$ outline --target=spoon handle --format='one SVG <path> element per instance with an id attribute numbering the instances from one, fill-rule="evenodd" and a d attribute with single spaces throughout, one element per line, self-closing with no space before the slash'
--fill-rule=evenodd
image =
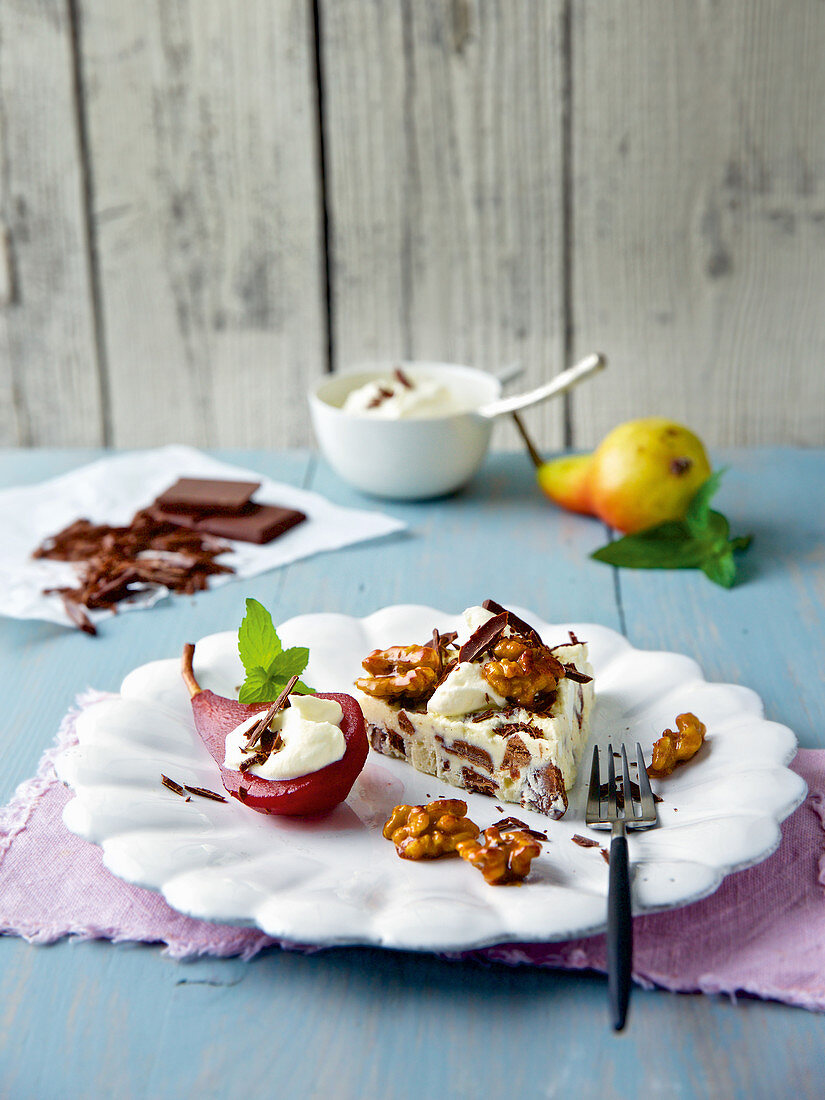
<path id="1" fill-rule="evenodd" d="M 591 354 L 572 367 L 566 370 L 548 382 L 531 391 L 498 400 L 481 407 L 478 412 L 483 418 L 493 418 L 503 414 L 515 412 L 541 402 L 555 395 L 566 392 L 592 374 L 603 369 L 608 364 L 605 356 L 598 354 Z"/>

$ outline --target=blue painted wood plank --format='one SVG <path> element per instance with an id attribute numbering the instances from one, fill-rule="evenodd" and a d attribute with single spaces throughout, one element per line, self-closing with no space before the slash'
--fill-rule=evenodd
<path id="1" fill-rule="evenodd" d="M 473 482 L 460 493 L 438 501 L 400 504 L 370 498 L 346 485 L 320 460 L 313 481 L 313 488 L 345 506 L 378 508 L 407 522 L 408 532 L 377 543 L 371 550 L 360 545 L 336 554 L 334 566 L 312 581 L 312 563 L 297 563 L 290 571 L 284 598 L 293 599 L 311 586 L 315 608 L 360 615 L 393 603 L 424 603 L 455 613 L 490 596 L 505 604 L 516 604 L 530 608 L 550 622 L 591 621 L 619 629 L 611 571 L 587 560 L 581 549 L 592 521 L 556 509 L 537 491 L 530 462 L 522 454 L 490 456 Z"/>
<path id="2" fill-rule="evenodd" d="M 161 956 L 158 947 L 80 943 L 38 949 L 5 937 L 0 951 L 0 1093 L 22 1097 L 175 1096 L 416 1097 L 426 1092 L 458 1097 L 640 1094 L 681 1097 L 819 1097 L 824 1066 L 820 1016 L 767 1003 L 635 991 L 630 1030 L 620 1038 L 608 1031 L 605 986 L 601 977 L 449 962 L 425 956 L 353 948 L 306 956 L 274 951 L 248 964 L 228 959 L 179 964 Z M 530 606 L 549 619 L 594 619 L 616 628 L 624 615 L 632 642 L 696 655 L 712 678 L 744 681 L 762 693 L 771 716 L 795 726 L 809 744 L 820 743 L 825 695 L 820 669 L 824 625 L 821 522 L 810 502 L 825 483 L 825 452 L 736 452 L 719 502 L 737 529 L 757 529 L 746 585 L 726 594 L 696 574 L 621 573 L 586 559 L 605 534 L 596 522 L 558 513 L 535 493 L 530 469 L 520 456 L 493 456 L 479 481 L 455 499 L 423 505 L 385 505 L 354 494 L 309 455 L 231 452 L 224 457 L 295 484 L 307 483 L 346 504 L 384 508 L 410 522 L 409 534 L 305 561 L 265 577 L 113 620 L 97 641 L 43 624 L 0 623 L 0 684 L 7 711 L 0 725 L 0 800 L 33 769 L 74 691 L 88 684 L 112 689 L 135 663 L 178 652 L 181 640 L 236 625 L 247 593 L 272 606 L 279 618 L 314 609 L 364 614 L 388 602 L 419 601 L 456 610 L 486 594 Z M 90 453 L 0 453 L 0 485 L 33 481 L 89 459 Z M 779 663 L 766 622 L 788 642 Z"/>

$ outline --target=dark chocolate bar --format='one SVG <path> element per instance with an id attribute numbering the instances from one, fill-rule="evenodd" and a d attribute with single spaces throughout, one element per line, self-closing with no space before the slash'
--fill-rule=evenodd
<path id="1" fill-rule="evenodd" d="M 258 544 L 269 543 L 306 519 L 306 515 L 299 511 L 272 505 L 253 506 L 254 510 L 238 515 L 216 515 L 203 518 L 197 523 L 197 531 L 222 538 Z"/>
<path id="2" fill-rule="evenodd" d="M 219 479 L 187 478 L 180 478 L 177 482 L 164 491 L 155 501 L 155 505 L 165 512 L 194 512 L 214 514 L 236 514 L 248 503 L 252 494 L 260 487 L 260 483 Z"/>
<path id="3" fill-rule="evenodd" d="M 261 506 L 250 502 L 242 506 L 236 513 L 220 513 L 216 514 L 202 511 L 174 511 L 162 508 L 156 503 L 146 509 L 146 513 L 155 521 L 159 523 L 169 523 L 192 530 L 206 530 L 201 524 L 208 523 L 211 518 L 235 519 L 254 514 L 260 511 Z"/>
<path id="4" fill-rule="evenodd" d="M 265 545 L 306 519 L 305 513 L 273 505 L 260 505 L 249 503 L 236 514 L 205 514 L 196 512 L 172 512 L 164 510 L 155 505 L 146 510 L 154 521 L 172 523 L 202 533 L 222 538 Z"/>

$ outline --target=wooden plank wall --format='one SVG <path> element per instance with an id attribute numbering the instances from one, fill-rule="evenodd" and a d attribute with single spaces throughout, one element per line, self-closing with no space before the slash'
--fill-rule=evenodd
<path id="1" fill-rule="evenodd" d="M 594 348 L 607 352 L 612 368 L 572 397 L 527 414 L 542 448 L 587 447 L 621 419 L 655 412 L 685 420 L 712 444 L 825 443 L 825 10 L 816 0 L 753 0 L 748 5 L 677 0 L 341 0 L 161 0 L 146 6 L 108 0 L 5 0 L 0 6 L 0 444 L 149 446 L 173 439 L 203 445 L 289 446 L 312 442 L 303 395 L 309 381 L 330 369 L 380 357 L 445 358 L 493 367 L 519 359 L 529 386 Z M 518 445 L 507 428 L 497 430 L 498 446 Z"/>

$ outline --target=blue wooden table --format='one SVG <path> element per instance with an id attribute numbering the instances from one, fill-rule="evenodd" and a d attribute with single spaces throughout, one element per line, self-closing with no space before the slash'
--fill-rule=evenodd
<path id="1" fill-rule="evenodd" d="M 823 1020 L 816 1014 L 761 1001 L 635 990 L 628 1032 L 617 1037 L 609 1028 L 603 977 L 443 961 L 426 956 L 365 949 L 338 949 L 307 956 L 272 950 L 249 963 L 233 960 L 171 961 L 156 946 L 82 942 L 37 948 L 7 936 L 0 943 L 0 1096 L 22 1100 L 58 1097 L 471 1097 L 822 1097 L 825 1087 Z M 825 452 L 783 449 L 715 454 L 716 464 L 731 465 L 717 500 L 736 533 L 753 532 L 755 545 L 741 560 L 741 584 L 726 592 L 695 572 L 618 572 L 587 557 L 607 536 L 599 522 L 558 512 L 538 495 L 524 456 L 492 456 L 472 486 L 449 500 L 425 504 L 379 505 L 350 490 L 310 453 L 230 452 L 219 456 L 358 507 L 382 507 L 410 525 L 405 534 L 301 562 L 281 571 L 110 620 L 98 639 L 41 622 L 0 622 L 2 696 L 0 804 L 32 773 L 76 694 L 88 686 L 114 691 L 131 667 L 180 652 L 181 641 L 237 625 L 247 594 L 273 608 L 277 619 L 322 610 L 362 615 L 389 603 L 422 602 L 455 612 L 490 595 L 556 621 L 595 621 L 622 631 L 636 647 L 679 650 L 699 660 L 709 679 L 742 683 L 762 694 L 768 717 L 793 727 L 804 747 L 825 747 L 825 538 Z M 98 451 L 38 451 L 0 454 L 0 485 L 32 483 L 98 458 Z"/>

